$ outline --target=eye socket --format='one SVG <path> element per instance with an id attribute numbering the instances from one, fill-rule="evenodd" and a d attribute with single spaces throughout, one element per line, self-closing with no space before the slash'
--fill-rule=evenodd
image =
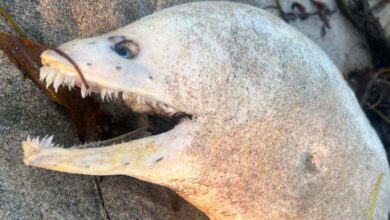
<path id="1" fill-rule="evenodd" d="M 136 57 L 138 55 L 139 51 L 139 47 L 137 43 L 131 40 L 123 40 L 115 44 L 113 49 L 118 55 L 127 59 L 131 59 Z"/>

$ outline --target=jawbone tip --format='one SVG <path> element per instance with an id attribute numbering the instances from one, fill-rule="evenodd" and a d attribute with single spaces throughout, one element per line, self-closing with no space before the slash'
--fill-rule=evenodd
<path id="1" fill-rule="evenodd" d="M 34 160 L 39 153 L 46 148 L 50 148 L 53 147 L 52 141 L 53 137 L 54 136 L 48 137 L 46 136 L 40 140 L 39 137 L 32 139 L 28 136 L 27 140 L 22 142 L 22 146 L 24 154 L 24 163 L 27 165 L 31 165 L 33 160 Z"/>
<path id="2" fill-rule="evenodd" d="M 34 156 L 38 154 L 41 150 L 38 144 L 37 146 L 34 142 L 26 140 L 28 141 L 22 141 L 22 146 L 24 154 L 24 158 L 23 160 L 26 165 L 30 165 L 32 160 L 33 160 Z"/>

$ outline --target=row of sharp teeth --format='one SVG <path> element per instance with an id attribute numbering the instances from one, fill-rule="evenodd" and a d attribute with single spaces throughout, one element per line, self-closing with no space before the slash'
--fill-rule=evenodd
<path id="1" fill-rule="evenodd" d="M 64 74 L 60 74 L 56 71 L 49 67 L 45 66 L 44 65 L 41 69 L 40 74 L 40 81 L 46 81 L 46 85 L 47 89 L 52 83 L 56 93 L 58 90 L 59 86 L 63 84 L 67 85 L 67 86 L 69 90 L 74 87 L 76 81 L 74 77 L 65 75 Z"/>
<path id="2" fill-rule="evenodd" d="M 76 78 L 59 72 L 59 71 L 47 66 L 42 66 L 40 73 L 40 81 L 46 81 L 46 88 L 52 85 L 56 93 L 61 85 L 66 86 L 70 90 L 75 87 L 76 82 Z M 84 98 L 89 95 L 93 93 L 99 93 L 103 101 L 108 100 L 114 100 L 120 97 L 124 100 L 127 100 L 130 96 L 126 93 L 118 90 L 106 89 L 99 89 L 99 90 L 91 88 L 87 89 L 82 82 L 80 88 L 81 96 Z"/>
<path id="3" fill-rule="evenodd" d="M 31 139 L 30 136 L 28 136 L 26 141 L 31 143 L 38 148 L 43 148 L 47 149 L 52 148 L 64 148 L 64 146 L 52 143 L 54 135 L 50 136 L 45 135 L 41 140 L 39 136 L 35 138 Z M 81 145 L 77 145 L 78 148 L 81 148 L 86 146 L 93 147 L 100 147 L 98 146 L 102 143 L 99 141 L 95 142 L 89 143 L 85 143 Z M 76 145 L 74 145 L 70 147 L 67 149 L 76 148 Z"/>
<path id="4" fill-rule="evenodd" d="M 61 147 L 60 145 L 56 145 L 52 143 L 53 137 L 54 136 L 46 136 L 41 139 L 38 137 L 31 139 L 29 135 L 27 138 L 27 142 L 31 142 L 32 143 L 36 146 L 42 148 L 56 148 Z"/>
<path id="5" fill-rule="evenodd" d="M 169 114 L 172 114 L 176 111 L 163 103 L 155 101 L 146 97 L 124 92 L 119 90 L 100 88 L 96 86 L 91 83 L 89 83 L 90 88 L 88 90 L 83 83 L 77 79 L 76 82 L 76 77 L 67 75 L 66 73 L 62 73 L 58 70 L 47 66 L 42 66 L 40 73 L 40 81 L 46 81 L 46 88 L 53 84 L 53 89 L 54 87 L 56 93 L 61 85 L 66 86 L 70 91 L 76 84 L 81 84 L 80 88 L 81 94 L 83 98 L 93 93 L 100 94 L 102 101 L 112 101 L 117 100 L 120 98 L 125 101 L 129 100 L 129 101 L 137 103 L 139 105 L 147 105 L 156 109 L 160 109 Z"/>

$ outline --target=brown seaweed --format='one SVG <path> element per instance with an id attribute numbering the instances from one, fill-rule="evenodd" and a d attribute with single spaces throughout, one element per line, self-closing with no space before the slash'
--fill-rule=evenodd
<path id="1" fill-rule="evenodd" d="M 44 82 L 39 80 L 39 71 L 42 64 L 40 59 L 40 55 L 42 52 L 50 47 L 32 41 L 26 38 L 16 36 L 8 33 L 0 32 L 0 50 L 3 50 L 10 60 L 15 63 L 18 68 L 24 73 L 24 76 L 30 79 L 52 100 L 68 110 L 72 121 L 76 126 L 80 140 L 89 140 L 98 138 L 102 138 L 106 135 L 102 128 L 109 120 L 110 114 L 102 110 L 98 101 L 93 97 L 89 96 L 85 98 L 81 97 L 78 87 L 70 91 L 61 85 L 57 92 L 55 92 L 53 87 L 51 86 L 47 88 Z"/>

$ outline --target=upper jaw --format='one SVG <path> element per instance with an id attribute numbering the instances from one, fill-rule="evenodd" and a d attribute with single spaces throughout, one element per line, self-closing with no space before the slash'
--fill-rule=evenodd
<path id="1" fill-rule="evenodd" d="M 56 92 L 60 86 L 66 87 L 70 90 L 75 87 L 80 87 L 81 96 L 84 98 L 92 93 L 100 95 L 102 101 L 110 101 L 119 99 L 135 112 L 144 113 L 155 113 L 163 116 L 170 117 L 174 116 L 178 111 L 168 104 L 153 97 L 146 95 L 141 91 L 137 91 L 134 89 L 128 89 L 117 87 L 108 83 L 105 85 L 87 79 L 88 87 L 81 81 L 77 74 L 60 64 L 55 65 L 46 62 L 40 71 L 40 80 L 45 81 L 48 88 L 52 84 Z"/>

